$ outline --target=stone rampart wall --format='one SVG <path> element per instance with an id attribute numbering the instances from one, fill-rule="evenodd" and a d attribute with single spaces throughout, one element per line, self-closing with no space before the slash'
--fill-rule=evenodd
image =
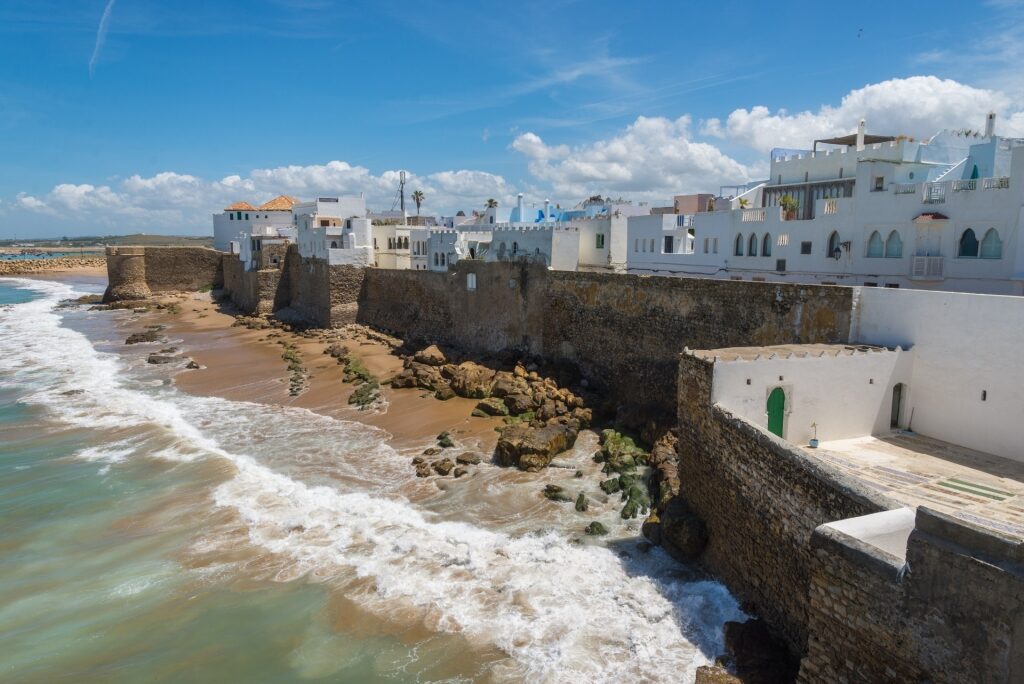
<path id="1" fill-rule="evenodd" d="M 850 329 L 853 289 L 622 274 L 549 271 L 544 301 L 539 307 L 544 311 L 543 348 L 545 356 L 575 361 L 591 378 L 610 380 L 611 387 L 629 403 L 646 405 L 671 415 L 675 413 L 678 354 L 686 347 L 702 349 L 730 346 L 847 341 Z"/>
<path id="2" fill-rule="evenodd" d="M 679 473 L 681 496 L 707 527 L 708 541 L 700 560 L 781 634 L 796 656 L 805 653 L 807 638 L 807 610 L 812 552 L 810 541 L 815 528 L 829 522 L 885 510 L 896 505 L 825 464 L 810 459 L 790 445 L 736 417 L 711 402 L 713 363 L 686 353 L 679 362 Z"/>
<path id="3" fill-rule="evenodd" d="M 202 247 L 107 247 L 108 287 L 104 296 L 106 301 L 112 301 L 144 298 L 155 293 L 174 291 L 194 291 L 206 288 L 217 288 L 223 285 L 222 252 Z"/>
<path id="4" fill-rule="evenodd" d="M 808 654 L 801 663 L 801 682 L 840 681 L 863 683 L 916 681 L 945 682 L 1024 682 L 1024 557 L 1021 542 L 924 508 L 918 509 L 905 561 L 826 526 L 818 529 L 811 540 L 814 551 L 811 578 Z"/>

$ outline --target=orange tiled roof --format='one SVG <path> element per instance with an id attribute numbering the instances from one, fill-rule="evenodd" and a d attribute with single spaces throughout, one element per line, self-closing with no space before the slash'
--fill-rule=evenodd
<path id="1" fill-rule="evenodd" d="M 248 203 L 243 201 L 239 201 L 225 208 L 225 211 L 255 211 L 255 209 L 252 205 Z"/>
<path id="2" fill-rule="evenodd" d="M 290 211 L 297 202 L 295 198 L 285 195 L 281 195 L 261 205 L 257 210 L 266 211 Z"/>

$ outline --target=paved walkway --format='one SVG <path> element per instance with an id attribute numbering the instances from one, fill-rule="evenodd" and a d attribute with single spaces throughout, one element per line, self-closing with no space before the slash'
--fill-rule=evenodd
<path id="1" fill-rule="evenodd" d="M 914 507 L 924 505 L 970 522 L 1024 538 L 1024 463 L 1002 458 L 911 433 L 895 433 L 887 436 L 870 436 L 851 439 L 822 442 L 817 449 L 804 448 L 807 453 L 855 476 L 866 485 L 882 492 L 893 499 Z"/>

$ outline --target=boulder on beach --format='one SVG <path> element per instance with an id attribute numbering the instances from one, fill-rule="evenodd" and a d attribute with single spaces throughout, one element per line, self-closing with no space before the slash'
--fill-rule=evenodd
<path id="1" fill-rule="evenodd" d="M 431 466 L 437 474 L 445 476 L 452 472 L 455 467 L 454 462 L 448 458 L 443 459 L 431 462 Z"/>
<path id="2" fill-rule="evenodd" d="M 125 341 L 125 344 L 130 345 L 142 343 L 148 343 L 160 341 L 162 337 L 159 329 L 153 329 L 142 332 L 131 333 Z"/>
<path id="3" fill-rule="evenodd" d="M 572 447 L 577 437 L 577 430 L 571 426 L 561 425 L 549 425 L 539 428 L 519 423 L 502 428 L 495 450 L 496 463 L 505 466 L 515 466 L 522 470 L 535 472 L 548 466 L 555 455 Z"/>
<path id="4" fill-rule="evenodd" d="M 440 349 L 435 345 L 431 345 L 415 353 L 414 358 L 415 362 L 426 365 L 436 367 L 443 366 L 447 361 L 446 357 Z"/>
<path id="5" fill-rule="evenodd" d="M 675 559 L 685 563 L 693 562 L 697 560 L 706 546 L 708 537 L 706 526 L 702 519 L 687 506 L 680 497 L 676 497 L 665 508 L 660 517 L 659 533 L 661 546 Z"/>
<path id="6" fill-rule="evenodd" d="M 459 396 L 468 398 L 481 399 L 489 397 L 491 392 L 495 375 L 495 371 L 474 362 L 468 361 L 456 366 L 450 364 L 443 367 L 441 372 L 449 379 L 452 390 Z"/>
<path id="7" fill-rule="evenodd" d="M 480 454 L 473 452 L 464 452 L 456 456 L 457 463 L 464 465 L 476 465 L 482 462 L 482 458 Z"/>
<path id="8" fill-rule="evenodd" d="M 509 410 L 504 402 L 497 398 L 492 397 L 482 400 L 474 407 L 481 412 L 489 416 L 508 416 Z"/>
<path id="9" fill-rule="evenodd" d="M 153 353 L 148 355 L 146 363 L 159 365 L 172 363 L 180 360 L 180 358 L 171 354 L 159 353 Z"/>
<path id="10" fill-rule="evenodd" d="M 607 528 L 601 523 L 597 521 L 592 521 L 585 529 L 585 534 L 592 536 L 599 536 L 608 534 Z"/>

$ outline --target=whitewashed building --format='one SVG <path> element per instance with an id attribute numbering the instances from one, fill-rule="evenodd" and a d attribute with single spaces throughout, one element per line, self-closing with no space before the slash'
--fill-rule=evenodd
<path id="1" fill-rule="evenodd" d="M 286 195 L 281 195 L 257 207 L 245 201 L 239 201 L 227 207 L 220 213 L 213 215 L 214 239 L 214 248 L 223 251 L 229 251 L 232 241 L 241 242 L 253 234 L 270 235 L 279 228 L 288 228 L 293 225 L 292 207 L 297 200 Z"/>
<path id="2" fill-rule="evenodd" d="M 293 208 L 293 218 L 297 231 L 298 250 L 301 256 L 324 259 L 331 265 L 371 266 L 374 262 L 373 235 L 370 219 L 366 218 L 365 200 L 360 197 L 320 197 L 310 202 L 298 204 Z"/>
<path id="3" fill-rule="evenodd" d="M 817 141 L 812 152 L 772 155 L 770 179 L 728 201 L 715 202 L 715 210 L 674 219 L 687 225 L 693 248 L 680 247 L 673 225 L 630 218 L 629 272 L 755 280 L 963 291 L 998 294 L 1024 294 L 1024 245 L 1019 238 L 1024 192 L 1024 141 L 995 136 L 993 114 L 983 132 L 943 131 L 927 141 L 865 134 L 863 123 L 856 135 Z"/>

